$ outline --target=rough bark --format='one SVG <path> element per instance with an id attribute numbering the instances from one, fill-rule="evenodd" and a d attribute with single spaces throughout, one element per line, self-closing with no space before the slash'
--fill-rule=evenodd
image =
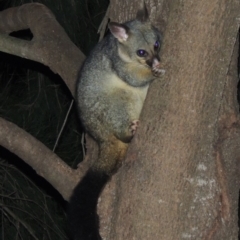
<path id="1" fill-rule="evenodd" d="M 140 121 L 141 125 L 130 146 L 125 163 L 116 176 L 117 180 L 108 188 L 101 201 L 102 231 L 106 239 L 238 239 L 238 194 L 239 186 L 238 161 L 240 141 L 239 136 L 239 118 L 237 100 L 237 44 L 236 39 L 239 26 L 239 16 L 240 10 L 239 1 L 230 1 L 220 0 L 208 1 L 203 1 L 171 1 L 160 6 L 168 5 L 169 14 L 164 39 L 164 45 L 162 51 L 162 64 L 166 71 L 165 76 L 152 84 L 149 90 Z M 112 9 L 117 9 L 121 13 L 126 8 L 116 1 L 112 1 Z M 106 204 L 112 206 L 111 211 L 107 210 Z M 118 186 L 114 192 L 114 184 Z M 233 55 L 234 46 L 236 47 Z"/>

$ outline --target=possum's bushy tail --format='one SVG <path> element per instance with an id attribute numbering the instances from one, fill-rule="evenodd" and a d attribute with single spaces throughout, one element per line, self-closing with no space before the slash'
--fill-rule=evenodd
<path id="1" fill-rule="evenodd" d="M 69 203 L 68 214 L 68 218 L 70 225 L 70 229 L 72 233 L 74 240 L 101 240 L 101 237 L 99 233 L 99 221 L 97 213 L 97 204 L 99 196 L 105 185 L 109 181 L 110 176 L 102 172 L 100 172 L 89 169 L 86 174 L 76 187 L 73 192 L 72 196 Z"/>

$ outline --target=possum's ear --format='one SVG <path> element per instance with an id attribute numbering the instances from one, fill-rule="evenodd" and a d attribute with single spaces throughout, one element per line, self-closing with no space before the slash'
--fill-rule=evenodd
<path id="1" fill-rule="evenodd" d="M 108 25 L 109 28 L 114 37 L 118 39 L 119 42 L 123 42 L 127 40 L 129 36 L 128 33 L 129 29 L 126 25 L 117 23 L 115 22 L 110 22 Z"/>
<path id="2" fill-rule="evenodd" d="M 141 5 L 142 5 L 140 9 L 138 11 L 136 17 L 136 19 L 142 22 L 144 22 L 148 21 L 149 17 L 148 11 L 146 7 L 145 1 L 143 0 Z"/>

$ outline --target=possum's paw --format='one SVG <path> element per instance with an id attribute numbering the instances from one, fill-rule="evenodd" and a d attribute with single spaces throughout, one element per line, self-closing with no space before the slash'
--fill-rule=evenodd
<path id="1" fill-rule="evenodd" d="M 130 130 L 132 134 L 133 137 L 139 125 L 140 120 L 139 122 L 139 120 L 136 120 L 132 121 L 130 126 Z"/>

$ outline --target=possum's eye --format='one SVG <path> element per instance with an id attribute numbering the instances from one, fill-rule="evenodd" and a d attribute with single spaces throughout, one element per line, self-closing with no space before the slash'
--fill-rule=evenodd
<path id="1" fill-rule="evenodd" d="M 146 57 L 148 55 L 147 51 L 143 50 L 144 49 L 140 49 L 138 50 L 137 51 L 137 55 L 140 57 Z"/>
<path id="2" fill-rule="evenodd" d="M 160 46 L 160 42 L 158 41 L 156 41 L 154 45 L 154 50 L 158 50 Z"/>

